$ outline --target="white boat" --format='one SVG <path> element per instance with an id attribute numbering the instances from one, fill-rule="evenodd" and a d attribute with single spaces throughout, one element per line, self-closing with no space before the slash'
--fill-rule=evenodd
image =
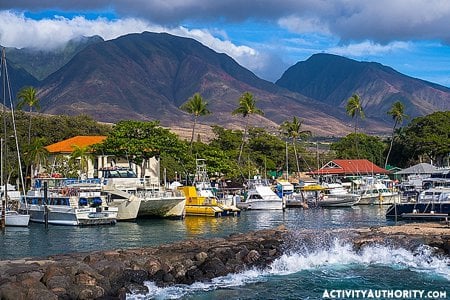
<path id="1" fill-rule="evenodd" d="M 282 198 L 278 197 L 276 193 L 272 189 L 267 179 L 262 179 L 258 176 L 253 179 L 248 180 L 247 185 L 247 189 L 245 198 L 239 198 L 236 203 L 236 206 L 241 209 L 258 210 L 280 210 L 284 208 L 284 203 Z"/>
<path id="2" fill-rule="evenodd" d="M 323 183 L 322 186 L 324 189 L 323 194 L 319 194 L 319 201 L 317 202 L 318 206 L 325 207 L 350 207 L 360 202 L 361 196 L 355 193 L 349 193 L 341 184 L 337 183 Z"/>
<path id="3" fill-rule="evenodd" d="M 384 182 L 377 178 L 373 177 L 362 177 L 360 183 L 361 183 L 359 188 L 353 192 L 361 195 L 361 200 L 357 203 L 360 205 L 385 205 L 397 203 L 400 201 L 400 195 L 398 192 L 388 188 Z"/>
<path id="4" fill-rule="evenodd" d="M 98 184 L 86 183 L 87 182 L 73 183 L 64 182 L 65 179 L 59 178 L 43 178 L 35 180 L 34 186 L 22 199 L 20 205 L 20 211 L 30 213 L 30 221 L 55 225 L 69 225 L 73 226 L 90 225 L 97 225 L 116 224 L 118 208 L 108 206 L 106 202 L 106 197 L 102 195 Z"/>
<path id="5" fill-rule="evenodd" d="M 102 186 L 102 190 L 109 195 L 110 205 L 119 208 L 120 220 L 134 219 L 140 217 L 183 218 L 185 214 L 185 206 L 186 200 L 182 192 L 176 189 L 167 189 L 159 184 L 159 178 L 138 178 L 135 172 L 129 168 L 112 167 L 100 169 L 103 173 Z"/>
<path id="6" fill-rule="evenodd" d="M 308 207 L 350 207 L 358 203 L 360 199 L 360 195 L 356 194 L 348 193 L 347 190 L 338 184 L 327 184 L 323 185 L 315 184 L 304 186 L 299 189 L 299 192 L 294 194 L 295 201 L 287 202 L 287 206 L 290 205 L 290 207 L 299 206 Z"/>
<path id="7" fill-rule="evenodd" d="M 19 214 L 17 211 L 13 210 L 6 210 L 5 217 L 5 225 L 8 226 L 22 227 L 26 227 L 29 225 L 30 215 L 26 214 Z M 0 216 L 3 213 L 0 209 Z"/>

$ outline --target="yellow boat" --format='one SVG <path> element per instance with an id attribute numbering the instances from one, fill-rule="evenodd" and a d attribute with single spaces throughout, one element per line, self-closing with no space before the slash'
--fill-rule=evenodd
<path id="1" fill-rule="evenodd" d="M 183 191 L 186 198 L 185 212 L 186 216 L 200 216 L 221 217 L 224 213 L 224 211 L 219 205 L 216 198 L 206 197 L 198 195 L 195 186 L 184 186 L 180 188 Z"/>

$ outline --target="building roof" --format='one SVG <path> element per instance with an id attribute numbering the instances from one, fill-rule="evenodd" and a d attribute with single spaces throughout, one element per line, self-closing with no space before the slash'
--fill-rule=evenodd
<path id="1" fill-rule="evenodd" d="M 401 175 L 414 174 L 429 174 L 440 173 L 440 171 L 434 166 L 430 164 L 426 163 L 420 163 L 415 165 L 397 172 L 395 174 Z"/>
<path id="2" fill-rule="evenodd" d="M 102 143 L 106 138 L 106 136 L 77 136 L 52 144 L 45 147 L 50 153 L 72 153 L 74 150 L 74 145 L 80 147 L 84 147 L 96 144 Z"/>
<path id="3" fill-rule="evenodd" d="M 308 174 L 314 175 L 355 175 L 378 174 L 388 174 L 389 171 L 374 164 L 366 159 L 337 159 L 329 162 L 323 166 L 318 170 L 313 171 Z"/>

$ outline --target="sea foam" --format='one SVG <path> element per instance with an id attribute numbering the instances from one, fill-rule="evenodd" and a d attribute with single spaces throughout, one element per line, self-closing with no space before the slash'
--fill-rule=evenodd
<path id="1" fill-rule="evenodd" d="M 308 270 L 333 267 L 340 268 L 351 268 L 357 266 L 383 266 L 395 269 L 406 269 L 417 272 L 426 272 L 450 280 L 450 259 L 434 256 L 429 246 L 423 246 L 413 251 L 381 245 L 366 246 L 358 251 L 354 250 L 351 244 L 336 239 L 322 249 L 316 247 L 311 251 L 306 247 L 301 247 L 302 251 L 297 251 L 284 254 L 273 262 L 269 267 L 263 270 L 252 269 L 239 273 L 216 278 L 209 282 L 199 282 L 188 285 L 176 285 L 164 288 L 158 287 L 152 282 L 145 282 L 150 292 L 146 295 L 127 295 L 127 299 L 174 299 L 205 291 L 243 286 L 248 284 L 267 281 L 272 276 L 284 276 Z"/>

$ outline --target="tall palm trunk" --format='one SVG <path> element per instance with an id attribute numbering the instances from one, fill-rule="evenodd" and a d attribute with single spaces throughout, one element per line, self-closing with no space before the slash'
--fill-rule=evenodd
<path id="1" fill-rule="evenodd" d="M 238 160 L 238 165 L 240 165 L 242 153 L 243 152 L 243 148 L 245 141 L 247 135 L 248 125 L 249 120 L 247 118 L 245 126 L 244 133 L 242 140 L 241 147 L 240 145 L 240 150 Z"/>
<path id="2" fill-rule="evenodd" d="M 299 164 L 297 152 L 296 147 L 296 142 L 294 138 L 293 139 L 294 153 L 296 161 L 297 171 L 298 175 L 300 173 Z"/>
<path id="3" fill-rule="evenodd" d="M 397 120 L 396 120 L 393 127 L 391 139 L 390 146 L 386 157 L 385 164 L 384 168 L 386 169 L 388 162 L 389 157 L 393 146 L 393 142 L 394 138 L 395 130 L 397 123 L 398 123 Z"/>
<path id="4" fill-rule="evenodd" d="M 194 117 L 194 122 L 192 130 L 190 145 L 190 152 L 192 153 L 193 142 L 194 138 L 195 129 L 197 121 L 197 117 L 198 116 Z"/>

